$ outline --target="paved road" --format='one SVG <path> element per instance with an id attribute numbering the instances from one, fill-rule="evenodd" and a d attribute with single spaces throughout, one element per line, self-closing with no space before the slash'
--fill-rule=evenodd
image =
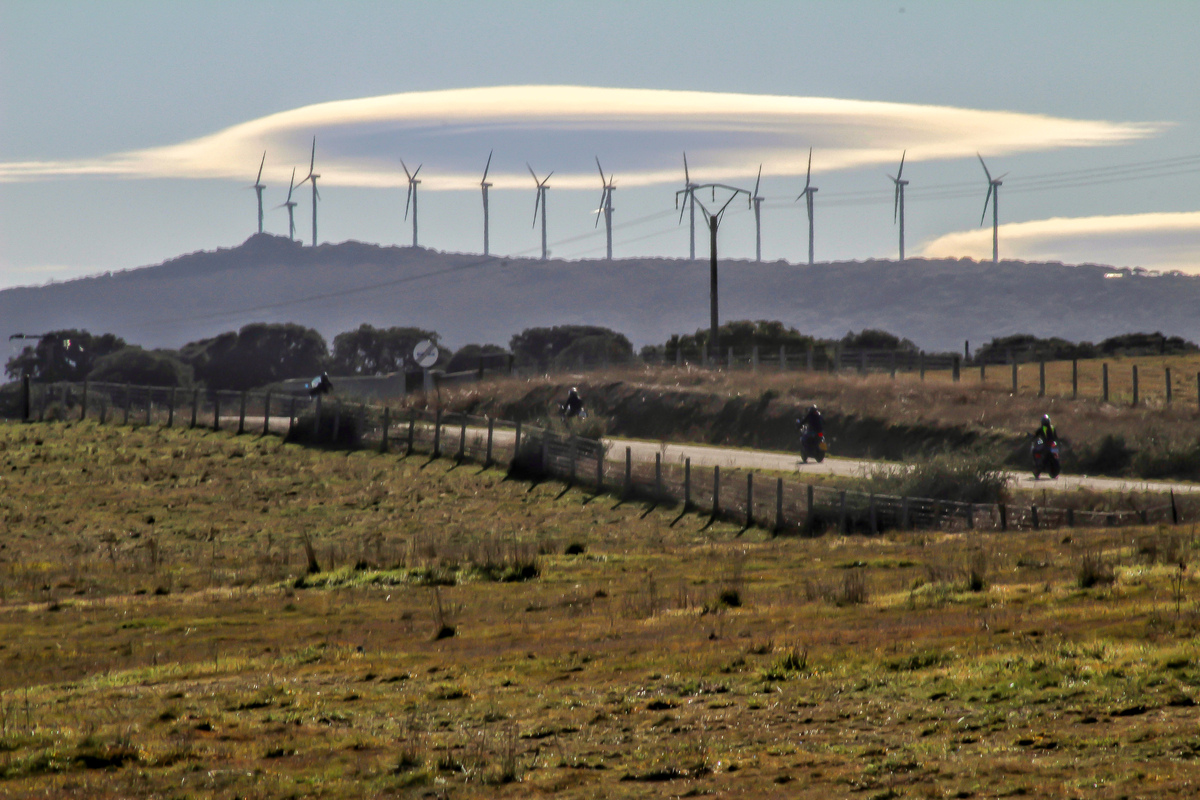
<path id="1" fill-rule="evenodd" d="M 672 444 L 616 438 L 606 438 L 609 461 L 623 462 L 627 446 L 636 462 L 653 463 L 656 453 L 662 453 L 663 462 L 682 464 L 688 457 L 696 467 L 720 467 L 856 477 L 865 475 L 878 468 L 892 468 L 898 465 L 894 462 L 829 457 L 819 464 L 812 461 L 802 463 L 798 454 L 689 444 Z M 1064 475 L 1055 480 L 1047 478 L 1034 480 L 1030 471 L 1008 471 L 1014 487 L 1021 489 L 1069 490 L 1083 488 L 1098 491 L 1132 492 L 1191 493 L 1200 492 L 1200 484 L 1194 483 Z M 512 446 L 514 434 L 512 430 L 496 429 L 493 435 L 498 446 Z M 447 453 L 456 445 L 459 428 L 451 424 L 444 429 Z M 486 428 L 468 427 L 468 436 L 486 436 Z M 246 430 L 261 430 L 261 416 L 254 425 L 248 416 Z M 282 430 L 286 430 L 286 420 L 282 420 Z"/>

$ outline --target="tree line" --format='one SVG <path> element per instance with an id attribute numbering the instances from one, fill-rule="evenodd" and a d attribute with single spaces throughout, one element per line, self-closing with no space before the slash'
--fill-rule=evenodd
<path id="1" fill-rule="evenodd" d="M 144 349 L 110 333 L 94 335 L 85 330 L 68 329 L 49 332 L 8 360 L 4 371 L 15 381 L 27 377 L 36 382 L 91 381 L 179 387 L 203 386 L 215 390 L 248 390 L 290 379 L 329 372 L 332 376 L 371 376 L 418 369 L 412 359 L 413 348 L 424 339 L 440 344 L 438 332 L 414 327 L 379 328 L 366 324 L 333 337 L 332 349 L 317 330 L 290 323 L 251 323 L 238 330 L 188 343 L 177 350 Z M 453 352 L 441 347 L 434 368 L 450 372 L 508 367 L 543 371 L 606 363 L 621 364 L 638 360 L 627 336 L 602 326 L 564 325 L 528 328 L 511 337 L 507 348 L 493 344 L 468 344 Z M 1093 344 L 1023 335 L 995 338 L 977 350 L 974 360 L 992 362 L 1170 354 L 1200 352 L 1195 343 L 1158 333 L 1130 333 Z M 836 339 L 814 337 L 774 320 L 726 322 L 719 330 L 721 346 L 743 353 L 756 346 L 768 354 L 784 347 L 794 353 L 811 347 L 822 352 L 834 347 L 916 352 L 915 343 L 882 330 L 867 329 Z M 707 351 L 710 332 L 704 328 L 692 334 L 673 334 L 664 344 L 642 347 L 639 358 L 648 363 L 672 363 L 678 355 L 689 360 Z"/>

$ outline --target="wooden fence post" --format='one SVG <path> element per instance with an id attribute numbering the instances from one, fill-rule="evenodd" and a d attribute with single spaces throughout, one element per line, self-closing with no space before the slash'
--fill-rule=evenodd
<path id="1" fill-rule="evenodd" d="M 1078 359 L 1072 359 L 1072 399 L 1078 399 Z"/>
<path id="2" fill-rule="evenodd" d="M 807 529 L 811 530 L 813 525 L 814 505 L 814 486 L 809 483 L 806 487 L 806 513 L 805 524 Z"/>
<path id="3" fill-rule="evenodd" d="M 1132 400 L 1132 405 L 1136 407 L 1139 403 L 1139 377 L 1137 365 L 1132 365 L 1132 391 L 1133 395 Z"/>
<path id="4" fill-rule="evenodd" d="M 542 438 L 541 457 L 541 467 L 543 475 L 549 474 L 549 431 L 544 429 Z"/>
<path id="5" fill-rule="evenodd" d="M 1200 372 L 1197 372 L 1196 380 L 1197 384 L 1197 399 L 1198 407 L 1200 407 Z"/>
<path id="6" fill-rule="evenodd" d="M 1172 523 L 1174 525 L 1178 525 L 1179 521 L 1179 515 L 1174 492 L 1172 488 L 1170 491 L 1170 503 Z"/>
<path id="7" fill-rule="evenodd" d="M 441 456 L 440 445 L 440 440 L 442 421 L 442 412 L 440 408 L 436 410 L 435 417 L 435 426 L 433 450 L 432 455 L 436 458 Z"/>
<path id="8" fill-rule="evenodd" d="M 197 427 L 198 420 L 199 400 L 199 389 L 194 389 L 193 392 L 190 422 L 189 428 L 193 428 Z"/>
<path id="9" fill-rule="evenodd" d="M 686 512 L 691 506 L 691 468 L 690 457 L 685 458 L 684 469 L 684 493 L 683 508 Z"/>
<path id="10" fill-rule="evenodd" d="M 682 367 L 682 348 L 677 346 L 675 354 L 675 364 L 676 368 Z"/>
<path id="11" fill-rule="evenodd" d="M 747 507 L 746 512 L 745 527 L 749 529 L 753 524 L 753 471 L 747 471 Z"/>
<path id="12" fill-rule="evenodd" d="M 172 387 L 170 391 L 168 403 L 169 403 L 167 426 L 168 428 L 172 427 L 177 399 L 177 391 L 176 387 Z"/>
<path id="13" fill-rule="evenodd" d="M 998 509 L 1001 531 L 1007 531 L 1008 527 L 1007 522 L 1007 507 L 1003 502 L 998 505 Z"/>
<path id="14" fill-rule="evenodd" d="M 515 461 L 520 450 L 521 438 L 521 428 L 522 426 L 520 421 L 515 423 L 514 444 L 513 460 Z"/>
<path id="15" fill-rule="evenodd" d="M 953 382 L 960 382 L 961 364 L 959 354 L 954 354 L 952 364 L 952 378 Z"/>
<path id="16" fill-rule="evenodd" d="M 1038 508 L 1036 504 L 1031 505 L 1031 524 L 1034 529 L 1038 529 L 1039 525 Z"/>
<path id="17" fill-rule="evenodd" d="M 775 525 L 775 531 L 778 532 L 782 530 L 784 525 L 783 516 L 783 498 L 784 486 L 782 477 L 778 477 L 776 485 L 776 502 Z"/>
<path id="18" fill-rule="evenodd" d="M 658 501 L 662 496 L 662 473 L 661 452 L 655 452 L 655 500 Z"/>
<path id="19" fill-rule="evenodd" d="M 787 361 L 786 346 L 781 345 L 779 351 L 780 372 L 783 372 L 787 370 Z"/>
<path id="20" fill-rule="evenodd" d="M 1170 367 L 1165 367 L 1165 401 L 1168 405 L 1172 403 L 1172 392 L 1171 369 Z"/>
<path id="21" fill-rule="evenodd" d="M 239 415 L 239 420 L 237 434 L 241 436 L 244 432 L 245 426 L 245 416 L 246 410 L 247 392 L 243 391 L 240 396 Z"/>
<path id="22" fill-rule="evenodd" d="M 728 369 L 732 370 L 734 366 L 734 352 L 733 347 L 729 347 L 727 351 L 727 365 Z"/>
<path id="23" fill-rule="evenodd" d="M 623 498 L 629 498 L 632 488 L 632 462 L 631 447 L 627 446 L 625 452 L 625 464 L 624 477 Z"/>
<path id="24" fill-rule="evenodd" d="M 414 447 L 416 410 L 415 407 L 410 409 L 408 431 L 407 430 L 406 456 L 412 455 Z M 519 423 L 518 430 L 519 432 Z"/>
<path id="25" fill-rule="evenodd" d="M 493 461 L 494 418 L 488 417 L 487 438 L 486 449 L 485 464 L 490 465 Z"/>
<path id="26" fill-rule="evenodd" d="M 975 507 L 973 503 L 967 503 L 965 509 L 966 522 L 968 530 L 973 530 L 975 526 L 974 524 L 975 516 Z"/>
<path id="27" fill-rule="evenodd" d="M 869 496 L 869 523 L 872 534 L 877 534 L 879 531 L 878 527 L 877 510 L 875 496 L 873 493 Z"/>
<path id="28" fill-rule="evenodd" d="M 806 353 L 806 371 L 811 372 L 814 370 L 814 345 L 808 345 Z M 1200 373 L 1198 373 L 1198 380 L 1200 380 Z"/>
<path id="29" fill-rule="evenodd" d="M 926 370 L 925 365 L 925 355 L 923 350 L 918 355 L 918 363 L 920 379 L 921 381 L 925 381 L 925 374 Z"/>
<path id="30" fill-rule="evenodd" d="M 213 428 L 214 431 L 220 431 L 220 391 L 214 391 L 214 405 Z"/>
<path id="31" fill-rule="evenodd" d="M 125 386 L 123 425 L 128 425 L 130 420 L 131 399 L 132 397 L 131 385 L 127 383 Z"/>
<path id="32" fill-rule="evenodd" d="M 100 400 L 99 424 L 102 425 L 106 423 L 106 421 L 108 406 L 107 400 L 102 396 Z"/>
<path id="33" fill-rule="evenodd" d="M 287 435 L 290 437 L 292 433 L 295 424 L 297 400 L 294 395 L 291 399 L 289 406 L 289 418 Z"/>
<path id="34" fill-rule="evenodd" d="M 146 405 L 144 425 L 148 426 L 151 424 L 151 420 L 153 401 L 153 388 L 148 386 L 146 388 Z"/>
<path id="35" fill-rule="evenodd" d="M 339 399 L 335 401 L 333 423 L 331 433 L 331 443 L 336 443 L 340 432 L 342 405 L 342 401 Z"/>
<path id="36" fill-rule="evenodd" d="M 270 389 L 265 393 L 264 404 L 264 418 L 262 435 L 265 436 L 269 434 L 270 430 L 271 404 L 272 397 Z"/>
<path id="37" fill-rule="evenodd" d="M 910 515 L 910 501 L 908 496 L 903 496 L 901 504 L 901 515 L 900 526 L 903 531 L 909 529 Z"/>
<path id="38" fill-rule="evenodd" d="M 1045 397 L 1046 391 L 1045 364 L 1045 360 L 1039 360 L 1039 397 Z"/>
<path id="39" fill-rule="evenodd" d="M 890 366 L 890 376 L 893 380 L 896 378 L 897 368 L 897 354 L 895 350 L 891 351 Z"/>
<path id="40" fill-rule="evenodd" d="M 1066 523 L 1068 527 L 1074 527 L 1075 525 L 1074 508 L 1066 508 Z"/>
<path id="41" fill-rule="evenodd" d="M 712 514 L 714 518 L 719 514 L 720 508 L 720 466 L 714 466 L 713 498 L 712 509 Z"/>
<path id="42" fill-rule="evenodd" d="M 386 404 L 383 409 L 382 425 L 380 451 L 382 453 L 387 453 L 389 448 L 390 409 Z M 490 445 L 490 437 L 489 439 L 489 447 Z"/>
<path id="43" fill-rule="evenodd" d="M 759 366 L 759 349 L 758 345 L 753 345 L 751 357 L 752 367 L 753 372 L 757 373 Z"/>
<path id="44" fill-rule="evenodd" d="M 1109 403 L 1109 384 L 1108 365 L 1106 362 L 1102 364 L 1102 399 L 1104 403 Z"/>
<path id="45" fill-rule="evenodd" d="M 979 365 L 980 371 L 980 384 L 982 385 L 986 383 L 986 363 L 981 360 Z"/>
<path id="46" fill-rule="evenodd" d="M 1014 396 L 1018 393 L 1019 382 L 1018 378 L 1019 364 L 1014 360 L 1011 367 L 1011 391 Z"/>
<path id="47" fill-rule="evenodd" d="M 839 493 L 839 530 L 844 533 L 847 532 L 848 520 L 846 509 L 846 491 L 842 489 Z"/>
<path id="48" fill-rule="evenodd" d="M 864 375 L 868 372 L 868 355 L 866 349 L 860 351 L 859 364 L 859 372 Z"/>
<path id="49" fill-rule="evenodd" d="M 569 476 L 568 481 L 569 485 L 574 485 L 576 477 L 577 455 L 577 437 L 572 433 L 569 442 Z"/>
<path id="50" fill-rule="evenodd" d="M 461 423 L 459 445 L 457 459 L 460 462 L 465 459 L 465 451 L 467 432 L 467 421 L 465 416 Z"/>
<path id="51" fill-rule="evenodd" d="M 85 420 L 87 415 L 88 395 L 88 389 L 89 387 L 88 382 L 85 378 L 83 384 L 81 402 L 80 421 Z"/>
<path id="52" fill-rule="evenodd" d="M 604 466 L 605 452 L 603 443 L 598 441 L 597 444 L 596 470 L 596 490 L 597 494 L 602 493 L 604 489 Z"/>

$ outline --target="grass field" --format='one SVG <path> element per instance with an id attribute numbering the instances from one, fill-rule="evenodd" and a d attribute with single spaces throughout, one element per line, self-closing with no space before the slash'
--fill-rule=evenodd
<path id="1" fill-rule="evenodd" d="M 551 483 L 531 485 L 492 469 L 421 457 L 308 450 L 267 438 L 208 432 L 57 424 L 0 426 L 0 797 L 679 797 L 1175 797 L 1191 795 L 1200 772 L 1195 700 L 1200 684 L 1200 608 L 1189 562 L 1197 552 L 1194 528 L 1156 528 L 987 535 L 926 533 L 865 537 L 777 538 Z"/>

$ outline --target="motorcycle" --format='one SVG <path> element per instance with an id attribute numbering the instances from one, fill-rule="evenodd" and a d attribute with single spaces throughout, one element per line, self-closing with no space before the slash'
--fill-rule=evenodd
<path id="1" fill-rule="evenodd" d="M 587 413 L 585 408 L 581 406 L 578 411 L 574 411 L 565 403 L 560 403 L 559 408 L 560 418 L 563 424 L 567 426 L 569 419 L 576 418 L 582 421 L 587 419 Z"/>
<path id="2" fill-rule="evenodd" d="M 823 461 L 828 449 L 824 433 L 814 431 L 806 425 L 801 427 L 800 436 L 800 450 L 802 462 L 807 463 L 808 459 L 812 458 L 819 463 Z"/>
<path id="3" fill-rule="evenodd" d="M 1059 448 L 1056 442 L 1047 442 L 1038 437 L 1033 444 L 1031 451 L 1033 463 L 1033 473 L 1035 480 L 1039 478 L 1044 471 L 1054 480 L 1058 477 L 1060 470 Z"/>

